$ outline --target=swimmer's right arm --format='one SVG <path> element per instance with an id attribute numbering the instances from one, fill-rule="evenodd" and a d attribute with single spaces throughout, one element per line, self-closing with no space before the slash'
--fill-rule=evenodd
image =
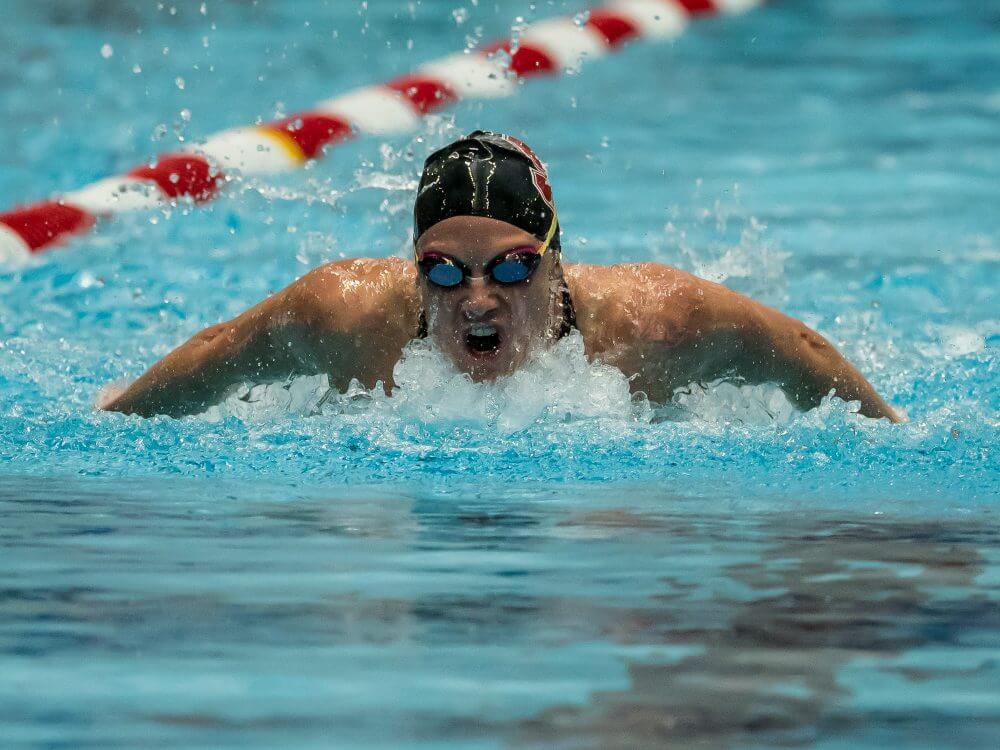
<path id="1" fill-rule="evenodd" d="M 290 339 L 295 322 L 287 313 L 289 289 L 273 295 L 236 318 L 204 329 L 156 363 L 122 392 L 107 403 L 98 405 L 102 409 L 147 417 L 160 414 L 176 417 L 199 412 L 218 402 L 229 387 L 245 380 L 274 380 L 302 371 L 308 360 L 294 347 L 282 346 L 280 341 Z"/>
<path id="2" fill-rule="evenodd" d="M 379 304 L 378 293 L 382 286 L 372 282 L 372 268 L 377 272 L 381 262 L 345 261 L 326 265 L 313 271 L 232 320 L 206 328 L 159 361 L 121 393 L 98 405 L 101 409 L 145 416 L 164 415 L 177 417 L 202 411 L 219 401 L 231 386 L 244 382 L 264 382 L 280 380 L 295 375 L 328 374 L 336 382 L 363 374 L 355 371 L 366 360 L 370 342 L 380 338 L 365 313 Z"/>

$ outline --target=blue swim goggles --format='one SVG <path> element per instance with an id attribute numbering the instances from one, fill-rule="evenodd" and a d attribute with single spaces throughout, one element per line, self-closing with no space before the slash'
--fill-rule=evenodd
<path id="1" fill-rule="evenodd" d="M 484 268 L 484 276 L 502 285 L 511 285 L 526 281 L 535 271 L 539 265 L 544 254 L 549 248 L 558 223 L 554 215 L 551 226 L 544 241 L 540 247 L 525 246 L 512 249 L 501 253 L 492 259 Z M 472 278 L 471 269 L 461 261 L 445 254 L 429 251 L 417 259 L 417 266 L 422 274 L 433 284 L 442 288 L 455 288 L 468 278 Z"/>

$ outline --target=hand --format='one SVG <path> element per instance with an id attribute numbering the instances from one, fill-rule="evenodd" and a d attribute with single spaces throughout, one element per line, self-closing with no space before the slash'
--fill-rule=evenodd
<path id="1" fill-rule="evenodd" d="M 99 391 L 95 399 L 93 406 L 94 410 L 106 410 L 109 405 L 123 394 L 128 389 L 129 381 L 125 379 L 119 379 L 105 384 Z"/>

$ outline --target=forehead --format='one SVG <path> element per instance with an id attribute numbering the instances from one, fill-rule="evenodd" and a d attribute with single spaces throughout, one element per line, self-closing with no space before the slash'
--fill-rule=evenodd
<path id="1" fill-rule="evenodd" d="M 535 236 L 520 228 L 505 222 L 485 217 L 458 216 L 447 219 L 436 224 L 422 234 L 416 246 L 417 253 L 434 251 L 469 259 L 479 255 L 484 255 L 522 245 L 537 246 L 540 242 Z"/>

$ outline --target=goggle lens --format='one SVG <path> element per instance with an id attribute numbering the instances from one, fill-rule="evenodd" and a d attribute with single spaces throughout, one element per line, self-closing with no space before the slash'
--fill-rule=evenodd
<path id="1" fill-rule="evenodd" d="M 501 262 L 492 268 L 491 275 L 494 280 L 502 284 L 509 284 L 521 282 L 528 278 L 531 274 L 536 264 L 530 264 L 527 260 L 527 255 L 514 258 L 510 258 Z"/>
<path id="2" fill-rule="evenodd" d="M 442 261 L 438 261 L 425 270 L 426 275 L 431 282 L 442 287 L 453 287 L 457 286 L 462 282 L 464 275 L 463 271 L 458 266 Z"/>

